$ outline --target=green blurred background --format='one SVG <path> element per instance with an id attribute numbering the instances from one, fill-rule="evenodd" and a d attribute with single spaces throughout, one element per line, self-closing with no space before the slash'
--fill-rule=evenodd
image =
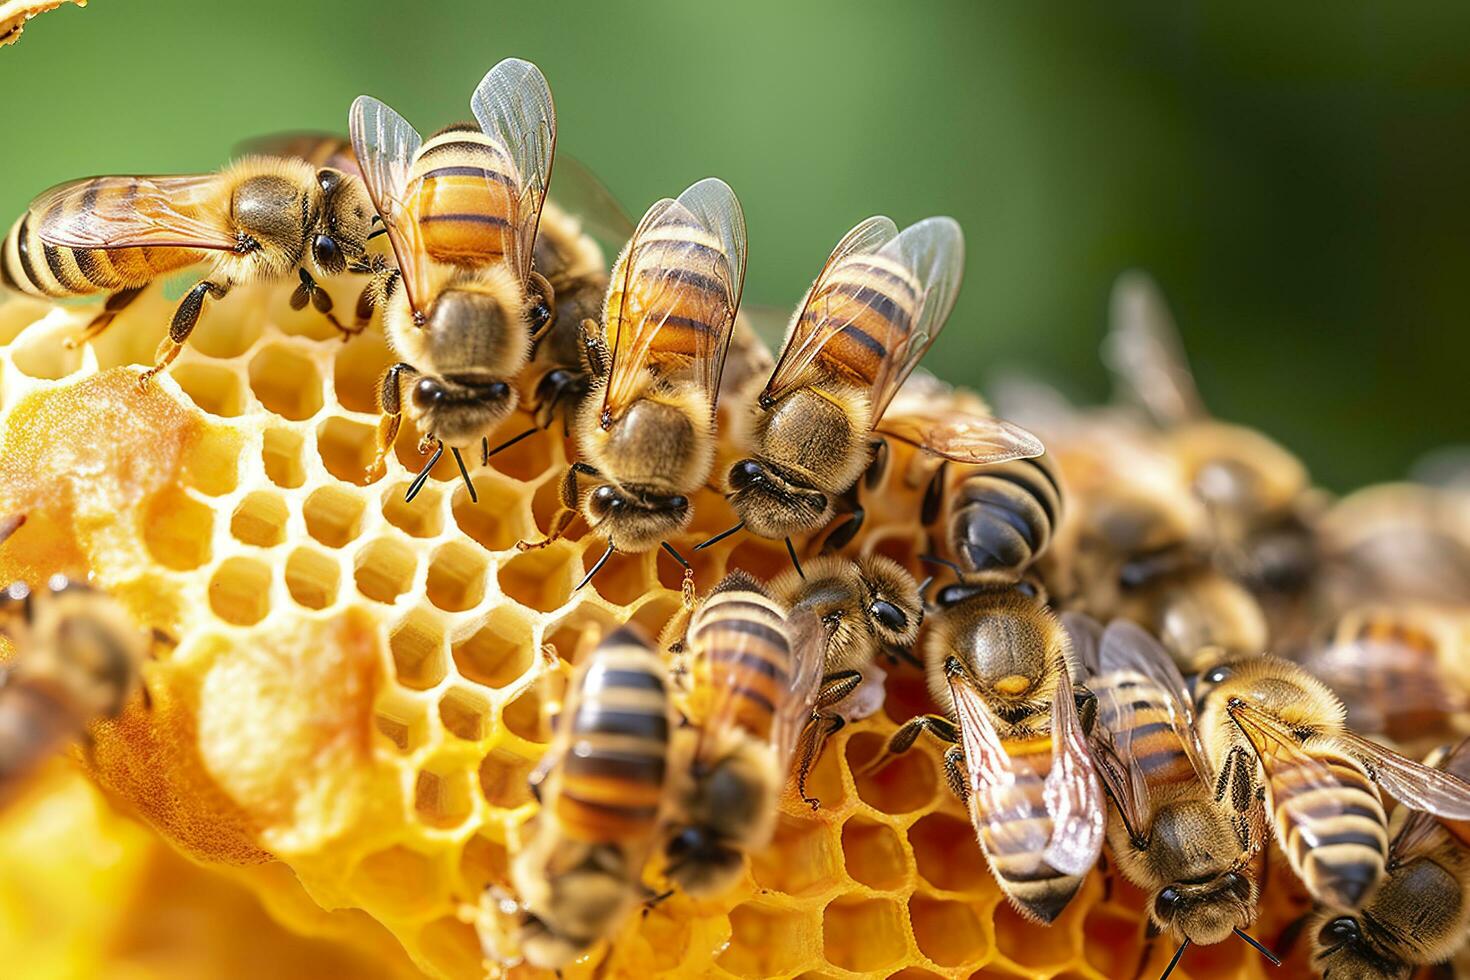
<path id="1" fill-rule="evenodd" d="M 924 2 L 553 3 L 96 0 L 34 20 L 17 46 L 0 51 L 0 210 L 15 214 L 42 187 L 80 174 L 214 169 L 239 137 L 288 128 L 343 128 L 349 100 L 365 91 L 387 100 L 426 132 L 467 115 L 467 94 L 490 64 L 512 53 L 538 62 L 558 99 L 561 148 L 591 165 L 633 212 L 711 172 L 726 178 L 743 198 L 750 231 L 749 301 L 788 304 L 796 299 L 837 237 L 859 218 L 881 210 L 903 224 L 935 212 L 954 214 L 967 229 L 969 268 L 957 313 L 927 363 L 952 381 L 981 382 L 999 366 L 1027 366 L 1089 400 L 1108 390 L 1096 356 L 1112 277 L 1134 264 L 1154 271 L 1174 305 L 1207 400 L 1218 415 L 1266 427 L 1307 459 L 1323 482 L 1337 488 L 1400 475 L 1424 449 L 1466 438 L 1470 216 L 1465 183 L 1470 147 L 1470 6 L 1458 1 L 1310 6 L 1120 1 L 1085 5 Z"/>

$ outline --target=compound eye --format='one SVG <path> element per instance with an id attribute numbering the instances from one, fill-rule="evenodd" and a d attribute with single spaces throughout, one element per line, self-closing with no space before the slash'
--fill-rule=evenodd
<path id="1" fill-rule="evenodd" d="M 342 178 L 342 174 L 336 170 L 328 169 L 318 171 L 317 178 L 319 186 L 325 195 L 332 195 L 339 188 Z"/>
<path id="2" fill-rule="evenodd" d="M 1159 918 L 1170 918 L 1177 910 L 1182 897 L 1174 887 L 1166 887 L 1159 894 L 1155 901 L 1155 908 Z"/>
<path id="3" fill-rule="evenodd" d="M 1319 937 L 1330 946 L 1346 942 L 1358 941 L 1361 937 L 1361 931 L 1358 923 L 1353 917 L 1340 917 L 1333 920 L 1324 926 Z"/>
<path id="4" fill-rule="evenodd" d="M 688 503 L 687 498 L 681 495 L 676 495 L 669 498 L 667 502 L 668 509 L 673 510 L 681 510 L 687 507 Z"/>
<path id="5" fill-rule="evenodd" d="M 487 386 L 486 391 L 486 395 L 489 400 L 496 401 L 501 401 L 510 396 L 510 387 L 506 382 L 500 381 L 496 381 Z"/>
<path id="6" fill-rule="evenodd" d="M 432 377 L 423 377 L 416 383 L 414 390 L 414 398 L 417 404 L 424 406 L 430 406 L 437 405 L 447 397 L 447 391 L 441 383 Z"/>
<path id="7" fill-rule="evenodd" d="M 744 489 L 764 480 L 764 473 L 760 465 L 754 460 L 747 459 L 737 462 L 731 469 L 729 479 L 731 486 L 736 489 Z"/>
<path id="8" fill-rule="evenodd" d="M 1232 672 L 1230 667 L 1222 665 L 1212 668 L 1203 675 L 1203 679 L 1208 683 L 1213 684 L 1218 684 L 1224 681 L 1230 677 Z"/>
<path id="9" fill-rule="evenodd" d="M 880 625 L 893 632 L 900 632 L 906 629 L 908 625 L 908 618 L 896 605 L 885 600 L 876 600 L 869 606 L 869 612 Z"/>
<path id="10" fill-rule="evenodd" d="M 593 508 L 602 511 L 620 509 L 625 503 L 614 487 L 604 484 L 594 489 L 590 497 L 590 503 Z"/>
<path id="11" fill-rule="evenodd" d="M 322 270 L 332 274 L 340 273 L 345 266 L 345 260 L 336 240 L 330 236 L 318 235 L 313 241 L 313 254 L 316 262 Z"/>

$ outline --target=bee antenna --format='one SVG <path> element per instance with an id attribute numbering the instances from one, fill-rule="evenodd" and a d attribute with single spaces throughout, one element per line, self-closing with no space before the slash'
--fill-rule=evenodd
<path id="1" fill-rule="evenodd" d="M 370 224 L 377 224 L 383 222 L 380 214 L 374 214 L 370 223 Z"/>
<path id="2" fill-rule="evenodd" d="M 1257 940 L 1249 935 L 1237 927 L 1233 929 L 1234 934 L 1253 947 L 1270 961 L 1273 966 L 1281 966 L 1281 960 L 1270 950 Z"/>
<path id="3" fill-rule="evenodd" d="M 405 502 L 411 502 L 421 491 L 428 479 L 430 471 L 442 456 L 444 447 L 442 442 L 438 442 L 433 453 L 411 483 L 405 495 Z"/>
<path id="4" fill-rule="evenodd" d="M 741 520 L 731 527 L 718 533 L 695 546 L 694 551 L 702 550 L 742 530 L 745 526 L 745 521 Z"/>
<path id="5" fill-rule="evenodd" d="M 1166 980 L 1175 968 L 1189 944 L 1189 939 L 1185 938 L 1181 943 L 1175 952 L 1165 970 L 1161 975 L 1159 980 Z"/>
<path id="6" fill-rule="evenodd" d="M 488 463 L 488 459 L 542 430 L 540 426 L 534 426 L 507 440 L 492 450 L 488 448 L 488 436 L 484 441 L 483 462 Z"/>
<path id="7" fill-rule="evenodd" d="M 611 539 L 609 539 L 607 550 L 597 560 L 581 581 L 572 592 L 578 591 L 585 587 L 609 559 L 614 552 L 615 548 Z"/>
<path id="8" fill-rule="evenodd" d="M 686 570 L 691 570 L 690 564 L 666 541 L 661 543 L 661 548 L 668 553 Z"/>
<path id="9" fill-rule="evenodd" d="M 476 490 L 467 471 L 466 465 L 458 448 L 453 448 L 452 453 L 468 492 L 471 503 L 477 503 L 478 499 Z"/>
<path id="10" fill-rule="evenodd" d="M 927 553 L 918 556 L 919 561 L 927 564 L 936 565 L 949 569 L 955 573 L 957 581 L 962 580 L 962 570 L 956 563 L 947 559 Z M 933 576 L 926 581 L 932 582 Z"/>
<path id="11" fill-rule="evenodd" d="M 383 227 L 370 232 L 366 239 L 366 240 L 370 241 L 380 236 L 387 234 L 387 228 Z"/>
<path id="12" fill-rule="evenodd" d="M 785 539 L 785 543 L 788 554 L 800 578 L 805 579 L 806 577 L 799 561 L 791 538 L 788 535 Z"/>

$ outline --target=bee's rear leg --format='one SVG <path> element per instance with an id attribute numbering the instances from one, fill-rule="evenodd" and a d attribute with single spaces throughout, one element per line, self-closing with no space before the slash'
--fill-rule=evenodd
<path id="1" fill-rule="evenodd" d="M 300 282 L 293 292 L 289 302 L 291 308 L 298 311 L 304 309 L 308 302 L 341 334 L 341 340 L 345 342 L 363 330 L 368 325 L 359 317 L 351 327 L 346 326 L 333 314 L 334 304 L 331 296 L 312 276 L 306 268 L 300 267 L 298 271 Z"/>
<path id="2" fill-rule="evenodd" d="M 177 356 L 197 324 L 207 295 L 217 299 L 225 297 L 230 289 L 230 284 L 217 283 L 205 278 L 186 294 L 175 312 L 168 335 L 160 344 L 155 355 L 155 365 L 139 376 L 139 388 L 146 390 L 153 377 L 168 367 Z"/>
<path id="3" fill-rule="evenodd" d="M 580 499 L 579 475 L 596 477 L 601 475 L 594 467 L 584 462 L 578 461 L 571 464 L 561 487 L 562 506 L 552 518 L 546 537 L 538 541 L 519 540 L 516 545 L 517 549 L 522 552 L 544 548 L 560 538 L 578 515 L 578 506 Z"/>
<path id="4" fill-rule="evenodd" d="M 105 302 L 102 312 L 93 318 L 79 335 L 64 341 L 64 348 L 73 349 L 89 342 L 101 334 L 126 307 L 131 304 L 146 287 L 141 286 L 135 288 L 120 290 L 111 294 Z"/>
<path id="5" fill-rule="evenodd" d="M 385 460 L 397 436 L 402 420 L 402 387 L 405 382 L 411 382 L 419 376 L 419 371 L 407 362 L 399 362 L 389 367 L 385 372 L 380 383 L 379 402 L 382 414 L 377 427 L 376 440 L 377 449 L 374 460 L 366 473 L 370 482 L 380 478 L 386 471 Z"/>

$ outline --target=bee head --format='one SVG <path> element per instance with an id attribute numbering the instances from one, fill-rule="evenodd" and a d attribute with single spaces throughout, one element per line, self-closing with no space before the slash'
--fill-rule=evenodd
<path id="1" fill-rule="evenodd" d="M 601 482 L 588 494 L 584 507 L 589 524 L 604 532 L 619 550 L 633 552 L 649 551 L 685 527 L 690 519 L 691 507 L 689 499 L 682 494 L 663 494 Z"/>
<path id="2" fill-rule="evenodd" d="M 691 894 L 713 894 L 724 890 L 740 875 L 743 865 L 742 853 L 707 826 L 691 825 L 681 829 L 668 840 L 665 849 L 667 876 Z"/>
<path id="3" fill-rule="evenodd" d="M 518 399 L 514 387 L 501 380 L 459 379 L 444 376 L 424 375 L 415 384 L 409 397 L 414 413 L 421 421 L 421 429 L 434 435 L 450 446 L 471 446 L 493 431 L 514 409 Z"/>
<path id="4" fill-rule="evenodd" d="M 1196 945 L 1214 944 L 1229 938 L 1235 929 L 1245 929 L 1252 922 L 1258 896 L 1258 885 L 1252 877 L 1239 871 L 1228 871 L 1198 882 L 1174 882 L 1161 889 L 1153 896 L 1150 908 L 1152 918 L 1161 928 Z"/>
<path id="5" fill-rule="evenodd" d="M 876 554 L 860 561 L 859 565 L 865 594 L 865 609 L 867 618 L 876 637 L 886 649 L 905 649 L 911 647 L 916 639 L 923 618 L 923 605 L 917 584 L 902 566 L 891 559 Z"/>
<path id="6" fill-rule="evenodd" d="M 1364 980 L 1408 980 L 1413 968 L 1396 956 L 1380 948 L 1375 939 L 1376 931 L 1371 923 L 1354 915 L 1336 915 L 1325 913 L 1318 915 L 1312 934 L 1313 960 L 1325 977 L 1360 978 Z"/>
<path id="7" fill-rule="evenodd" d="M 755 457 L 738 460 L 731 468 L 726 480 L 731 504 L 748 529 L 758 536 L 779 539 L 801 531 L 817 528 L 827 521 L 832 513 L 831 503 L 826 494 L 803 486 L 787 478 L 766 462 Z"/>
<path id="8" fill-rule="evenodd" d="M 321 221 L 311 243 L 312 256 L 315 263 L 325 274 L 334 275 L 343 272 L 348 262 L 360 258 L 365 252 L 375 210 L 360 179 L 331 168 L 323 168 L 317 172 L 316 179 L 322 195 Z"/>

